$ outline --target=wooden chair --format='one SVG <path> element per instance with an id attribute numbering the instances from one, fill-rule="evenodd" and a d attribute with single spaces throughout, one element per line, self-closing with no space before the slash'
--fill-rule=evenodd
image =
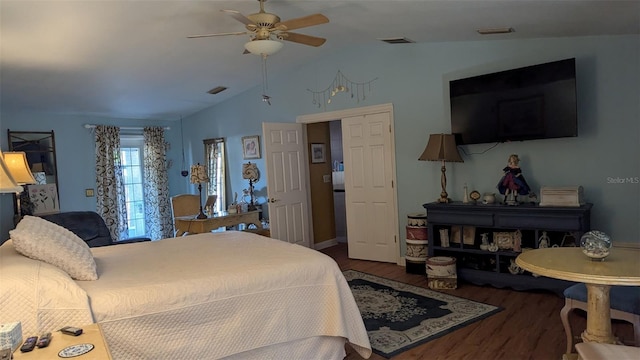
<path id="1" fill-rule="evenodd" d="M 172 197 L 171 200 L 172 211 L 172 215 L 174 226 L 174 237 L 177 231 L 175 220 L 176 217 L 187 216 L 193 215 L 194 217 L 198 215 L 200 211 L 201 204 L 199 195 L 189 194 L 181 194 Z"/>
<path id="2" fill-rule="evenodd" d="M 212 213 L 213 213 L 216 200 L 217 200 L 217 195 L 209 195 L 205 203 L 204 210 L 210 217 Z"/>
<path id="3" fill-rule="evenodd" d="M 635 346 L 640 346 L 640 287 L 626 286 L 612 286 L 610 290 L 610 313 L 611 319 L 622 320 L 629 322 L 633 325 Z M 568 316 L 570 311 L 574 309 L 579 309 L 587 311 L 588 307 L 587 302 L 587 290 L 585 284 L 576 284 L 564 290 L 565 304 L 560 313 L 561 318 L 566 335 L 567 343 L 567 349 L 566 353 L 571 353 L 573 342 L 573 335 Z"/>

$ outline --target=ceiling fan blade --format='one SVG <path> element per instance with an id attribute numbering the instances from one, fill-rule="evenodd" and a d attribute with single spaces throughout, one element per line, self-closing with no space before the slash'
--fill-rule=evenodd
<path id="1" fill-rule="evenodd" d="M 293 30 L 306 27 L 327 23 L 329 22 L 329 19 L 325 16 L 321 14 L 314 14 L 281 22 L 275 25 L 276 29 L 284 31 Z"/>
<path id="2" fill-rule="evenodd" d="M 313 46 L 317 47 L 323 45 L 327 39 L 318 37 L 307 35 L 296 33 L 287 32 L 283 32 L 278 34 L 278 36 L 287 41 L 294 42 L 306 45 Z"/>
<path id="3" fill-rule="evenodd" d="M 240 22 L 241 22 L 246 25 L 256 25 L 256 24 L 244 15 L 239 12 L 240 11 L 232 10 L 222 10 L 220 11 L 225 12 L 229 14 L 235 19 Z"/>
<path id="4" fill-rule="evenodd" d="M 245 35 L 249 33 L 245 31 L 246 32 L 235 32 L 219 33 L 211 34 L 195 35 L 187 36 L 187 38 L 193 38 L 212 37 L 218 36 L 237 35 Z"/>

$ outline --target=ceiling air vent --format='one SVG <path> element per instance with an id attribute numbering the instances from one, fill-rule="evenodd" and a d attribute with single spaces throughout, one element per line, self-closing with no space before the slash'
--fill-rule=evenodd
<path id="1" fill-rule="evenodd" d="M 379 38 L 378 40 L 391 44 L 403 44 L 414 43 L 416 42 L 405 37 L 397 37 L 395 38 Z"/>
<path id="2" fill-rule="evenodd" d="M 222 86 L 218 86 L 206 92 L 213 95 L 214 95 L 226 90 L 228 88 L 226 87 Z"/>
<path id="3" fill-rule="evenodd" d="M 503 27 L 501 28 L 490 28 L 478 29 L 477 32 L 482 35 L 502 34 L 515 32 L 514 28 L 508 27 Z"/>

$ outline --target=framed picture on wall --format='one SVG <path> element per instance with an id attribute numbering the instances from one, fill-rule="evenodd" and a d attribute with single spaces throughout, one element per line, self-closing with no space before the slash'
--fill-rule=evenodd
<path id="1" fill-rule="evenodd" d="M 243 159 L 261 159 L 259 136 L 255 135 L 251 136 L 242 137 L 243 155 Z"/>
<path id="2" fill-rule="evenodd" d="M 321 143 L 312 143 L 311 146 L 311 163 L 322 163 L 326 162 L 325 149 L 325 144 Z"/>

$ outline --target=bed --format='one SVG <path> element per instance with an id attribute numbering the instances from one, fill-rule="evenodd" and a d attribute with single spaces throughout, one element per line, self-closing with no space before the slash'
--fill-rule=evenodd
<path id="1" fill-rule="evenodd" d="M 12 240 L 6 241 L 0 248 L 0 323 L 21 321 L 24 335 L 56 330 L 65 325 L 80 326 L 91 323 L 100 323 L 114 359 L 344 359 L 346 341 L 363 357 L 369 358 L 371 349 L 361 316 L 347 283 L 334 260 L 317 251 L 246 232 L 229 231 L 90 249 L 97 272 L 97 280 L 73 280 L 63 269 L 46 262 L 29 258 L 17 252 Z"/>

